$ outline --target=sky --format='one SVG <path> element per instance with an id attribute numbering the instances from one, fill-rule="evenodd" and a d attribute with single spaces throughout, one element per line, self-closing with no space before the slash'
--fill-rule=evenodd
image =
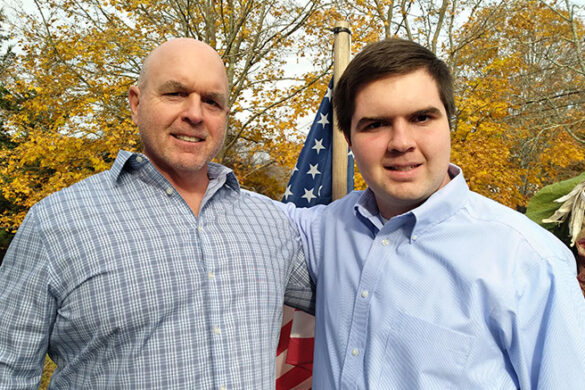
<path id="1" fill-rule="evenodd" d="M 27 9 L 36 9 L 35 5 L 34 0 L 4 0 L 3 3 L 9 6 L 14 6 L 15 4 L 17 8 L 25 7 L 23 8 Z M 572 3 L 577 5 L 584 6 L 585 6 L 585 0 L 571 0 Z M 44 0 L 40 0 L 41 2 Z"/>

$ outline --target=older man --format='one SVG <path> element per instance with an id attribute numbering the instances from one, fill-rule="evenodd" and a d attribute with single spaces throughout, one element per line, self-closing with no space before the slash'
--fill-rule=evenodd
<path id="1" fill-rule="evenodd" d="M 193 39 L 175 39 L 160 45 L 146 59 L 137 86 L 130 87 L 129 98 L 133 119 L 140 131 L 145 154 L 120 151 L 111 169 L 52 195 L 32 207 L 9 248 L 0 271 L 0 389 L 38 388 L 46 352 L 57 364 L 50 388 L 189 389 L 243 389 L 272 388 L 275 380 L 275 354 L 280 328 L 284 296 L 289 304 L 309 308 L 312 293 L 299 237 L 286 217 L 268 201 L 241 190 L 232 171 L 210 161 L 224 144 L 228 109 L 228 88 L 225 69 L 219 55 L 209 46 Z"/>

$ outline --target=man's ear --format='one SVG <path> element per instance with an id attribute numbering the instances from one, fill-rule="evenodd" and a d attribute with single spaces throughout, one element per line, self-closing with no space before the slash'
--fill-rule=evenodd
<path id="1" fill-rule="evenodd" d="M 135 125 L 138 125 L 137 121 L 137 117 L 140 95 L 140 90 L 137 86 L 133 85 L 129 88 L 128 94 L 128 98 L 131 112 L 131 116 L 133 121 Z"/>

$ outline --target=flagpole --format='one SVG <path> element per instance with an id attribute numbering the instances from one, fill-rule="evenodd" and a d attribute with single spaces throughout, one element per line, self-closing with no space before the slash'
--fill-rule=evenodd
<path id="1" fill-rule="evenodd" d="M 347 143 L 341 131 L 340 133 L 337 123 L 337 119 L 334 113 L 333 124 L 332 161 L 332 200 L 338 199 L 344 196 L 347 192 L 347 166 L 348 162 L 347 149 Z M 335 35 L 334 42 L 334 86 L 335 86 L 349 62 L 350 58 L 350 46 L 351 32 L 349 28 L 349 23 L 342 21 L 338 21 L 333 30 Z"/>

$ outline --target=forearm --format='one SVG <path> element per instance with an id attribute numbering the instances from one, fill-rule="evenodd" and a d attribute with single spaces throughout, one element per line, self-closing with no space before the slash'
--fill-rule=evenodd
<path id="1" fill-rule="evenodd" d="M 0 268 L 0 306 L 2 310 L 0 317 L 0 389 L 19 389 L 38 388 L 48 345 L 49 334 L 55 305 L 50 295 L 48 285 L 49 272 L 47 268 L 47 257 L 40 239 L 31 222 L 32 217 L 27 217 L 13 241 Z"/>

